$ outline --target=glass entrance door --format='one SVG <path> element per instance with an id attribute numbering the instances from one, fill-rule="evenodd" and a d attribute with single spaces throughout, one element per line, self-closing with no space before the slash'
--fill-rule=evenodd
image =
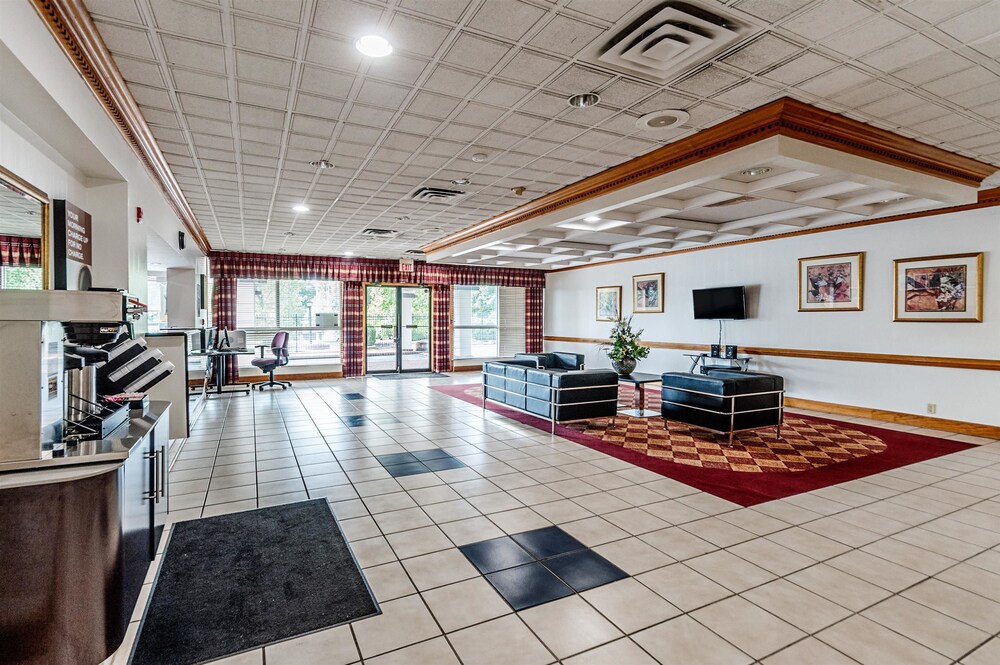
<path id="1" fill-rule="evenodd" d="M 371 285 L 366 287 L 366 367 L 368 373 L 424 371 L 430 371 L 430 313 L 431 307 L 430 288 L 424 287 Z"/>

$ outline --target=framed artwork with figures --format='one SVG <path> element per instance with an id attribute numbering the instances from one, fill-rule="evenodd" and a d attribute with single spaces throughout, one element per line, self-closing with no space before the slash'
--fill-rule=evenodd
<path id="1" fill-rule="evenodd" d="M 656 274 L 639 275 L 633 276 L 633 313 L 662 313 L 664 309 L 663 297 L 664 273 L 654 273 Z"/>
<path id="2" fill-rule="evenodd" d="M 621 318 L 622 286 L 602 286 L 596 288 L 596 321 L 614 322 Z"/>
<path id="3" fill-rule="evenodd" d="M 894 260 L 894 322 L 981 322 L 983 305 L 983 271 L 984 253 L 976 253 L 945 255 L 900 259 Z"/>
<path id="4" fill-rule="evenodd" d="M 799 312 L 830 311 L 861 311 L 863 306 L 864 252 L 799 258 Z"/>

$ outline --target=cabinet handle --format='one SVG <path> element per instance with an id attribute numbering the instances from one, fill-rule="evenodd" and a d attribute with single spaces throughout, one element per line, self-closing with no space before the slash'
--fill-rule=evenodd
<path id="1" fill-rule="evenodd" d="M 144 493 L 143 498 L 146 500 L 153 500 L 158 501 L 158 495 L 157 486 L 158 482 L 157 469 L 157 463 L 158 455 L 156 451 L 152 451 L 143 453 L 143 458 L 150 461 L 152 464 L 152 470 L 151 487 L 148 492 Z"/>
<path id="2" fill-rule="evenodd" d="M 159 452 L 160 459 L 159 480 L 160 485 L 159 496 L 165 498 L 166 484 L 166 479 L 167 463 L 165 446 L 161 446 Z"/>

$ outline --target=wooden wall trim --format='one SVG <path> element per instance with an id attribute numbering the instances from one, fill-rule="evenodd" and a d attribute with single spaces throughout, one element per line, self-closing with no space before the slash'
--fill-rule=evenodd
<path id="1" fill-rule="evenodd" d="M 421 249 L 430 254 L 586 200 L 648 180 L 774 136 L 785 136 L 945 179 L 975 188 L 997 169 L 992 165 L 966 157 L 785 97 L 750 111 L 574 183 L 513 209 L 428 244 Z"/>
<path id="2" fill-rule="evenodd" d="M 872 363 L 995 371 L 1000 371 L 1000 360 L 977 358 L 964 358 L 868 353 L 806 349 L 799 349 L 741 346 L 740 351 L 749 355 L 801 358 L 839 361 Z M 643 341 L 642 345 L 650 348 L 702 352 L 709 352 L 709 345 L 675 342 Z M 600 344 L 609 343 L 608 339 L 570 337 L 560 336 L 543 336 L 544 341 L 569 343 Z"/>
<path id="3" fill-rule="evenodd" d="M 667 257 L 677 255 L 769 241 L 869 226 L 931 216 L 943 215 L 971 210 L 1000 206 L 1000 187 L 979 191 L 976 203 L 906 213 L 884 217 L 848 222 L 810 229 L 802 229 L 758 237 L 754 237 L 639 256 L 617 259 L 584 265 L 574 266 L 550 270 L 547 274 L 586 269 L 596 268 L 609 265 Z"/>
<path id="4" fill-rule="evenodd" d="M 207 255 L 211 248 L 209 241 L 187 201 L 125 81 L 84 5 L 82 0 L 30 0 L 63 51 L 107 113 L 163 194 L 167 202 L 202 252 Z"/>
<path id="5" fill-rule="evenodd" d="M 804 409 L 845 416 L 865 418 L 904 425 L 909 425 L 992 439 L 1000 439 L 1000 426 L 973 423 L 864 407 L 837 404 L 786 396 L 785 405 L 792 408 Z"/>

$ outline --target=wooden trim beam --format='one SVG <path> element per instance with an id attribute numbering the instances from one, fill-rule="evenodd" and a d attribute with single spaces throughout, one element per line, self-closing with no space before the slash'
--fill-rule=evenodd
<path id="1" fill-rule="evenodd" d="M 990 439 L 1000 439 L 1000 426 L 966 422 L 871 408 L 836 404 L 793 397 L 785 395 L 785 407 L 810 410 L 844 416 L 864 418 L 903 425 L 907 425 L 952 432 Z"/>
<path id="2" fill-rule="evenodd" d="M 82 0 L 30 0 L 32 4 L 65 54 L 107 113 L 163 194 L 167 202 L 191 237 L 206 256 L 211 250 L 210 243 L 184 195 L 127 85 Z"/>
<path id="3" fill-rule="evenodd" d="M 636 184 L 775 136 L 784 136 L 976 188 L 997 169 L 992 165 L 966 157 L 785 97 L 596 174 L 424 246 L 423 252 L 430 254 L 628 186 Z M 721 193 L 730 198 L 736 195 Z"/>
<path id="4" fill-rule="evenodd" d="M 932 367 L 951 368 L 973 370 L 1000 371 L 1000 360 L 979 358 L 963 358 L 833 351 L 809 349 L 799 349 L 741 346 L 740 350 L 750 355 L 815 359 L 824 360 Z M 678 342 L 642 341 L 642 345 L 650 348 L 699 352 L 709 352 L 710 345 Z M 543 341 L 591 344 L 597 345 L 610 343 L 608 339 L 558 336 L 544 336 Z"/>

